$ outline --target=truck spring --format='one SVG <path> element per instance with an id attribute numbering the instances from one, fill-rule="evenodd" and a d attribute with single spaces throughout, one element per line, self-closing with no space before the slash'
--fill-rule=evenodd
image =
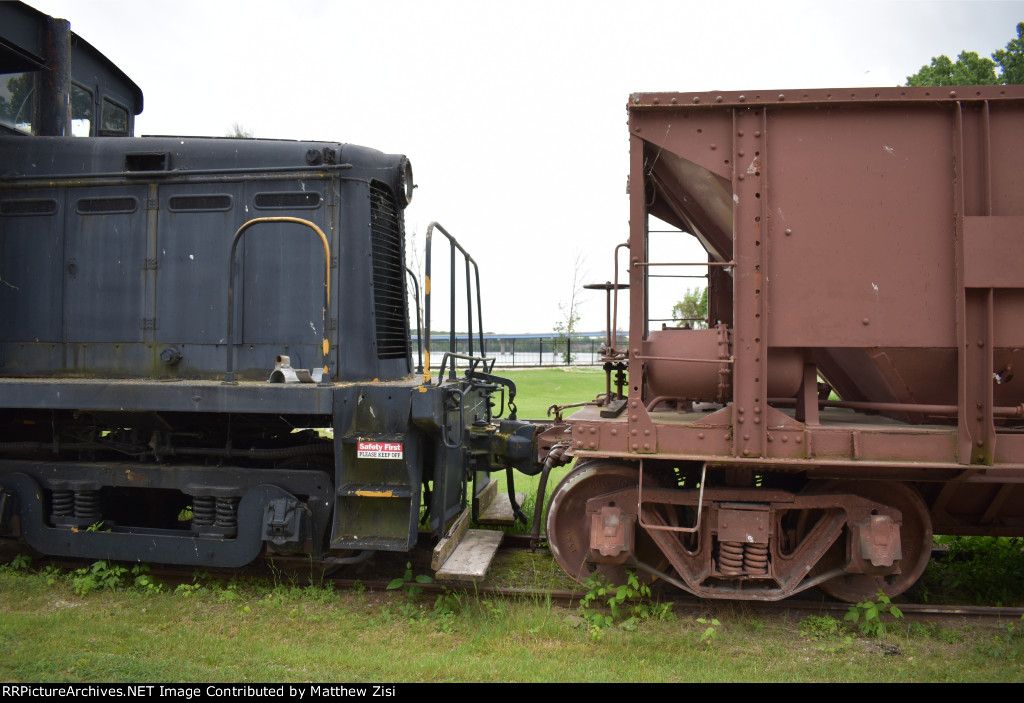
<path id="1" fill-rule="evenodd" d="M 193 514 L 192 523 L 194 527 L 208 526 L 214 524 L 215 512 L 215 499 L 211 496 L 193 496 L 193 506 L 192 510 Z"/>
<path id="2" fill-rule="evenodd" d="M 721 573 L 729 575 L 742 575 L 744 572 L 743 567 L 744 545 L 740 542 L 720 542 L 719 565 Z"/>
<path id="3" fill-rule="evenodd" d="M 766 575 L 768 572 L 768 545 L 764 543 L 745 544 L 744 556 L 743 559 L 744 570 L 747 574 L 754 575 Z"/>
<path id="4" fill-rule="evenodd" d="M 237 510 L 240 499 L 239 497 L 218 497 L 216 500 L 216 518 L 215 523 L 218 527 L 233 528 L 237 528 Z"/>
<path id="5" fill-rule="evenodd" d="M 97 521 L 101 518 L 101 514 L 99 500 L 99 491 L 95 490 L 79 490 L 74 492 L 74 512 L 77 519 L 92 521 Z"/>
<path id="6" fill-rule="evenodd" d="M 70 517 L 74 515 L 74 495 L 72 490 L 53 490 L 51 498 L 51 518 L 62 517 Z"/>

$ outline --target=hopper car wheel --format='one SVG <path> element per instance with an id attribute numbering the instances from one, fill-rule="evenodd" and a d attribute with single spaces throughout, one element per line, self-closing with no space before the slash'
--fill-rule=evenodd
<path id="1" fill-rule="evenodd" d="M 902 594 L 917 582 L 929 562 L 933 540 L 932 526 L 928 509 L 918 491 L 911 486 L 901 482 L 832 480 L 811 482 L 805 490 L 811 492 L 849 493 L 896 508 L 902 512 L 901 543 L 903 557 L 899 564 L 901 573 L 888 575 L 848 574 L 819 584 L 818 588 L 834 598 L 851 603 L 875 598 L 879 589 L 890 597 Z M 838 565 L 844 557 L 845 533 L 822 559 Z"/>
<path id="2" fill-rule="evenodd" d="M 611 583 L 626 584 L 626 572 L 631 568 L 627 565 L 612 565 L 588 563 L 591 525 L 586 513 L 588 499 L 616 490 L 638 486 L 639 472 L 635 467 L 597 460 L 579 463 L 561 481 L 552 493 L 547 522 L 547 538 L 550 549 L 557 562 L 566 573 L 581 584 L 595 571 L 602 572 Z M 668 562 L 648 534 L 637 524 L 635 528 L 635 553 L 638 560 L 662 570 L 667 569 Z M 632 568 L 640 583 L 651 583 L 655 578 Z M 645 473 L 644 487 L 661 487 Z M 678 522 L 672 516 L 666 523 L 674 526 Z"/>

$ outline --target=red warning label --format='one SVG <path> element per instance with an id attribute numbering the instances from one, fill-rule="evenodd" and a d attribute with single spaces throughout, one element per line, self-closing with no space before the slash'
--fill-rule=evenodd
<path id="1" fill-rule="evenodd" d="M 359 441 L 357 447 L 357 458 L 399 460 L 403 460 L 403 443 L 398 443 L 363 441 Z"/>

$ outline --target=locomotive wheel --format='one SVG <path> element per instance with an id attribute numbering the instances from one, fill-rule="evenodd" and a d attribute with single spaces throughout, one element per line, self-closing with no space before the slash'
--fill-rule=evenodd
<path id="1" fill-rule="evenodd" d="M 547 539 L 552 554 L 565 572 L 582 585 L 594 571 L 602 572 L 611 583 L 626 584 L 627 566 L 588 563 L 591 525 L 586 513 L 587 501 L 593 497 L 624 488 L 632 488 L 638 486 L 639 472 L 634 467 L 603 461 L 589 461 L 578 465 L 562 479 L 552 494 L 547 521 Z M 634 552 L 638 560 L 664 570 L 667 566 L 667 561 L 646 531 L 636 525 Z M 655 578 L 642 572 L 635 572 L 636 577 L 642 582 L 650 584 Z M 660 487 L 655 481 L 645 475 L 644 486 Z M 674 520 L 667 524 L 676 524 Z"/>
<path id="2" fill-rule="evenodd" d="M 904 483 L 894 482 L 832 480 L 811 482 L 806 490 L 811 492 L 848 493 L 884 504 L 902 512 L 901 543 L 903 557 L 899 564 L 901 573 L 886 575 L 852 574 L 841 576 L 818 585 L 819 589 L 836 599 L 852 603 L 874 598 L 880 589 L 890 598 L 900 594 L 915 584 L 927 566 L 931 554 L 933 533 L 928 509 L 917 490 Z M 822 561 L 838 566 L 845 557 L 845 531 L 830 552 L 823 557 Z"/>

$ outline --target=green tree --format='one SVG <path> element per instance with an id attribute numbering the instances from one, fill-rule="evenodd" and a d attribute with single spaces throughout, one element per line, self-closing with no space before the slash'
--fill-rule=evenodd
<path id="1" fill-rule="evenodd" d="M 992 59 L 980 57 L 978 53 L 965 51 L 960 53 L 955 63 L 944 55 L 932 58 L 930 64 L 922 67 L 917 73 L 907 78 L 907 86 L 940 86 L 1014 84 L 1024 83 L 1024 21 L 1017 25 L 1017 38 L 1010 41 L 1004 50 L 998 50 L 992 54 Z M 995 74 L 998 66 L 999 74 Z"/>
<path id="2" fill-rule="evenodd" d="M 975 52 L 963 51 L 954 64 L 945 54 L 932 58 L 930 65 L 922 67 L 918 73 L 908 78 L 907 86 L 946 86 L 969 85 L 991 85 L 996 84 L 995 62 L 986 58 L 982 58 Z"/>
<path id="3" fill-rule="evenodd" d="M 238 122 L 234 122 L 230 130 L 226 135 L 227 137 L 234 138 L 242 138 L 249 139 L 254 138 L 254 134 L 252 130 L 248 129 L 242 124 Z"/>
<path id="4" fill-rule="evenodd" d="M 22 122 L 30 121 L 32 116 L 31 94 L 34 88 L 34 73 L 19 73 L 7 78 L 5 87 L 0 89 L 0 120 L 12 125 Z"/>
<path id="5" fill-rule="evenodd" d="M 585 260 L 582 254 L 578 252 L 573 267 L 574 272 L 570 297 L 568 302 L 559 303 L 560 319 L 554 326 L 553 331 L 557 333 L 556 348 L 560 350 L 564 365 L 571 365 L 575 359 L 571 349 L 572 337 L 577 333 L 580 320 L 580 311 L 583 289 L 580 280 L 587 275 L 583 268 Z"/>
<path id="6" fill-rule="evenodd" d="M 1024 22 L 1019 22 L 1017 26 L 1017 38 L 1010 41 L 1005 50 L 998 50 L 992 56 L 1001 68 L 1000 84 L 1024 84 Z"/>
<path id="7" fill-rule="evenodd" d="M 673 320 L 679 320 L 678 327 L 688 325 L 694 329 L 704 329 L 708 327 L 707 321 L 708 313 L 708 287 L 692 289 L 687 289 L 681 301 L 677 302 L 673 308 L 672 313 Z"/>

